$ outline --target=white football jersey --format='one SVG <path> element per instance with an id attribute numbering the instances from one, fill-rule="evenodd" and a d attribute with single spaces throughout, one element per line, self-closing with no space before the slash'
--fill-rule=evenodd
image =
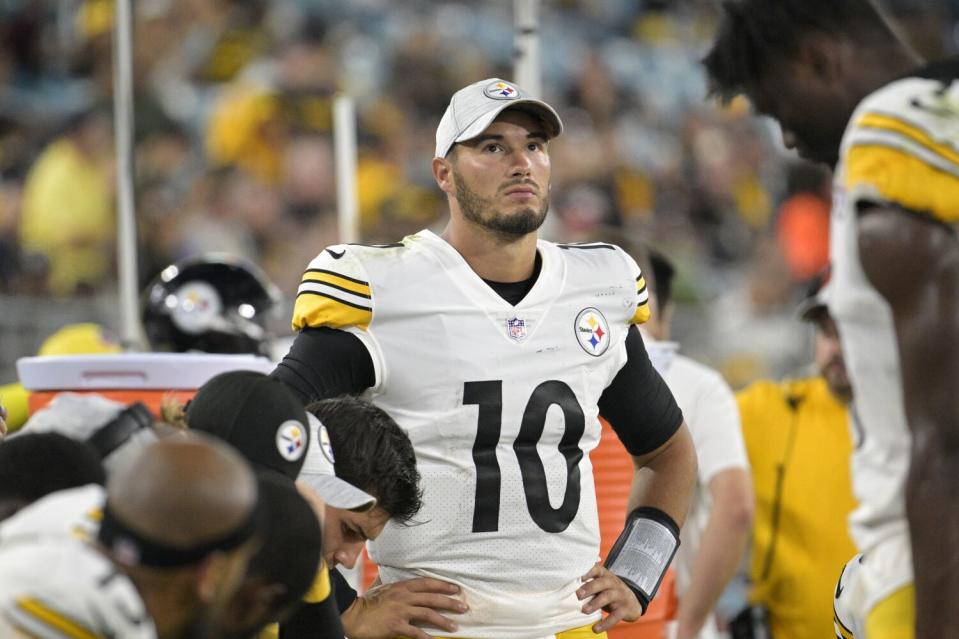
<path id="1" fill-rule="evenodd" d="M 959 112 L 953 107 L 959 99 L 959 82 L 948 87 L 936 81 L 913 77 L 896 81 L 871 94 L 856 109 L 845 132 L 835 177 L 831 232 L 832 278 L 827 302 L 839 329 L 845 361 L 855 394 L 850 411 L 854 445 L 852 465 L 854 494 L 860 504 L 850 517 L 852 538 L 864 554 L 887 538 L 908 535 L 905 511 L 905 487 L 910 457 L 911 439 L 906 420 L 897 342 L 891 307 L 869 282 L 860 263 L 857 237 L 858 207 L 863 203 L 895 205 L 953 223 L 959 211 Z"/>
<path id="2" fill-rule="evenodd" d="M 43 639 L 89 638 L 94 639 L 155 639 L 156 633 L 143 602 L 131 581 L 116 569 L 110 561 L 85 542 L 67 537 L 42 537 L 31 541 L 22 538 L 0 545 L 0 637 L 36 637 Z"/>
<path id="3" fill-rule="evenodd" d="M 477 275 L 451 245 L 427 230 L 394 244 L 378 247 L 343 245 L 327 248 L 311 263 L 300 286 L 294 314 L 294 328 L 326 326 L 352 331 L 366 344 L 375 366 L 376 383 L 367 396 L 396 420 L 412 440 L 422 478 L 424 505 L 413 526 L 389 524 L 369 549 L 385 583 L 425 574 L 460 584 L 471 611 L 456 616 L 459 632 L 446 636 L 533 639 L 596 621 L 600 615 L 583 615 L 575 593 L 582 577 L 599 558 L 599 532 L 590 454 L 600 438 L 597 401 L 626 361 L 625 339 L 629 325 L 648 318 L 646 285 L 634 261 L 619 248 L 606 244 L 562 245 L 538 241 L 542 269 L 532 289 L 515 307 L 504 300 Z"/>
<path id="4" fill-rule="evenodd" d="M 95 536 L 102 518 L 102 508 L 106 498 L 105 488 L 96 484 L 90 484 L 85 486 L 59 491 L 47 495 L 19 511 L 9 518 L 0 523 L 0 546 L 22 539 L 35 539 L 43 537 L 71 537 L 88 540 Z"/>

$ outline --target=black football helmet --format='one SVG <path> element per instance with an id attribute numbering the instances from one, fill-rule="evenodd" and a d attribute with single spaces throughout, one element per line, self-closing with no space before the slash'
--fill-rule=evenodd
<path id="1" fill-rule="evenodd" d="M 281 302 L 282 296 L 279 290 L 256 265 L 246 260 L 222 254 L 208 254 L 177 262 L 165 268 L 145 289 L 141 303 L 141 316 L 147 337 L 153 350 L 177 352 L 195 351 L 228 354 L 248 353 L 266 355 L 267 332 L 266 321 L 269 312 Z"/>

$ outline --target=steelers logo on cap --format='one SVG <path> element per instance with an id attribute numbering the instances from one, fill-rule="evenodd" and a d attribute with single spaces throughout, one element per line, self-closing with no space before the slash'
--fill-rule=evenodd
<path id="1" fill-rule="evenodd" d="M 488 85 L 484 90 L 484 94 L 490 98 L 500 100 L 510 100 L 517 99 L 519 96 L 518 90 L 513 86 L 507 83 L 501 81 L 497 81 Z"/>
<path id="2" fill-rule="evenodd" d="M 320 445 L 320 449 L 329 462 L 335 464 L 332 445 L 327 428 L 324 425 L 320 424 L 318 428 L 318 434 Z"/>
<path id="3" fill-rule="evenodd" d="M 282 457 L 288 461 L 294 462 L 300 459 L 303 455 L 305 451 L 305 442 L 304 438 L 305 428 L 301 423 L 295 420 L 288 420 L 280 425 L 276 434 L 276 443 L 278 451 Z"/>

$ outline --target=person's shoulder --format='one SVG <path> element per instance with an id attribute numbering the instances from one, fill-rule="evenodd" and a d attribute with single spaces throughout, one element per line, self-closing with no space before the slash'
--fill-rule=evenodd
<path id="1" fill-rule="evenodd" d="M 788 406 L 792 404 L 798 406 L 809 398 L 814 399 L 824 394 L 829 395 L 828 385 L 821 376 L 788 378 L 780 381 L 764 379 L 756 381 L 736 393 L 736 397 L 741 406 L 750 404 L 767 407 L 777 404 Z"/>
<path id="2" fill-rule="evenodd" d="M 751 383 L 734 394 L 741 408 L 746 406 L 763 405 L 767 405 L 773 402 L 783 402 L 784 392 L 782 383 L 778 381 L 766 379 L 761 379 Z"/>
<path id="3" fill-rule="evenodd" d="M 936 137 L 939 129 L 944 125 L 959 119 L 959 112 L 949 108 L 944 98 L 957 90 L 939 80 L 918 75 L 911 75 L 893 81 L 879 88 L 868 95 L 860 102 L 849 121 L 848 132 L 862 135 L 871 132 L 876 136 L 883 134 L 897 134 L 908 139 L 915 133 L 922 133 L 927 136 Z M 946 138 L 944 130 L 940 137 Z"/>
<path id="4" fill-rule="evenodd" d="M 554 247 L 563 258 L 569 262 L 618 271 L 631 273 L 639 270 L 635 262 L 625 251 L 615 244 L 604 242 L 582 242 L 556 243 L 540 240 L 539 247 Z"/>
<path id="5" fill-rule="evenodd" d="M 635 290 L 636 304 L 629 319 L 628 324 L 641 324 L 649 320 L 650 312 L 648 304 L 649 295 L 645 278 L 638 264 L 626 251 L 614 244 L 603 242 L 584 242 L 555 244 L 539 240 L 539 248 L 553 249 L 570 267 L 589 274 L 591 280 L 606 286 L 627 286 L 631 293 Z"/>
<path id="6" fill-rule="evenodd" d="M 408 253 L 410 248 L 418 246 L 414 236 L 408 236 L 397 242 L 374 244 L 344 243 L 327 246 L 308 264 L 307 273 L 312 269 L 323 269 L 339 273 L 359 275 L 365 273 L 365 268 L 378 262 L 393 260 L 399 255 Z"/>
<path id="7" fill-rule="evenodd" d="M 0 552 L 0 605 L 6 618 L 26 631 L 38 623 L 48 625 L 53 621 L 58 627 L 74 629 L 75 633 L 66 632 L 67 636 L 111 636 L 136 638 L 156 636 L 142 600 L 130 579 L 117 570 L 110 560 L 86 543 L 72 538 L 42 538 L 32 542 L 14 544 Z"/>
<path id="8" fill-rule="evenodd" d="M 670 369 L 675 369 L 677 373 L 687 379 L 700 385 L 707 385 L 720 384 L 728 387 L 728 385 L 720 372 L 713 368 L 681 353 L 677 353 Z"/>
<path id="9" fill-rule="evenodd" d="M 34 539 L 47 536 L 64 538 L 71 537 L 87 539 L 93 536 L 99 525 L 102 506 L 105 500 L 105 489 L 96 483 L 55 492 L 45 496 L 25 507 L 0 524 L 0 543 L 10 543 L 18 539 Z"/>
<path id="10" fill-rule="evenodd" d="M 955 201 L 959 188 L 959 109 L 955 105 L 959 99 L 959 83 L 917 73 L 894 81 L 873 92 L 860 102 L 848 124 L 842 146 L 842 188 L 856 200 L 869 200 L 892 203 L 900 207 L 946 221 L 955 221 L 959 214 Z"/>
<path id="11" fill-rule="evenodd" d="M 320 327 L 341 328 L 357 327 L 366 330 L 372 320 L 377 282 L 371 274 L 382 275 L 394 271 L 398 262 L 408 258 L 420 245 L 412 235 L 398 242 L 383 244 L 339 244 L 325 247 L 308 265 L 300 282 L 294 307 L 293 326 L 294 330 Z"/>

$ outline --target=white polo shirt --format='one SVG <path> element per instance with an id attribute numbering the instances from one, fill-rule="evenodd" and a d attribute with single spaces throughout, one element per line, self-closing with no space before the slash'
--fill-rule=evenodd
<path id="1" fill-rule="evenodd" d="M 676 571 L 677 587 L 681 598 L 690 585 L 692 568 L 711 509 L 709 483 L 719 472 L 730 469 L 749 469 L 748 460 L 742 434 L 739 413 L 733 392 L 719 373 L 679 353 L 677 342 L 657 342 L 644 333 L 644 341 L 652 363 L 664 379 L 682 410 L 698 457 L 698 476 L 694 495 L 686 521 L 681 531 L 681 544 L 673 564 Z M 720 637 L 714 619 L 710 617 L 699 634 L 697 639 L 716 639 Z"/>

